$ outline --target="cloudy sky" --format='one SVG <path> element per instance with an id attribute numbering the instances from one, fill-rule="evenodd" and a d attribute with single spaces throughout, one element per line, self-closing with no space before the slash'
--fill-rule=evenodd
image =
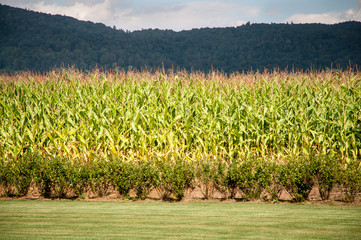
<path id="1" fill-rule="evenodd" d="M 138 30 L 151 28 L 168 29 L 172 29 L 177 31 L 195 28 L 236 26 L 241 25 L 249 21 L 252 23 L 279 23 L 283 22 L 306 23 L 322 23 L 331 24 L 351 20 L 361 21 L 361 0 L 248 0 L 148 0 L 146 1 L 138 0 L 26 0 L 0 0 L 1 4 L 30 9 L 41 12 L 71 16 L 81 20 L 86 20 L 103 23 L 109 26 L 116 26 L 116 28 L 126 30 Z"/>

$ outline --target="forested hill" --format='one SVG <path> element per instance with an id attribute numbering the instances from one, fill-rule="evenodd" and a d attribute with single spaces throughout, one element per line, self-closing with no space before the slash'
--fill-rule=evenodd
<path id="1" fill-rule="evenodd" d="M 131 32 L 127 32 L 91 22 L 79 21 L 73 18 L 57 15 L 51 15 L 0 5 L 0 71 L 12 71 L 21 70 L 46 71 L 53 67 L 68 66 L 85 69 L 96 67 L 111 69 L 115 66 L 127 68 L 131 66 L 139 69 L 146 67 L 152 69 L 161 67 L 168 68 L 206 71 L 216 69 L 228 72 L 248 70 L 281 68 L 307 69 L 312 66 L 316 69 L 337 66 L 344 68 L 350 66 L 361 65 L 361 22 L 347 22 L 334 25 L 310 24 L 247 24 L 239 27 L 194 29 L 187 31 L 176 32 L 169 30 L 146 30 Z"/>

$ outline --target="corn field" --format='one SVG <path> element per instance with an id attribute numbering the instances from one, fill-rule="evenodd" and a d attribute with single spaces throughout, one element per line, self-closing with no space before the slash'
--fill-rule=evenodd
<path id="1" fill-rule="evenodd" d="M 169 72 L 160 71 L 156 73 L 131 71 L 105 72 L 98 71 L 82 72 L 72 69 L 66 69 L 40 74 L 26 72 L 0 75 L 0 155 L 3 160 L 28 153 L 37 153 L 41 155 L 66 157 L 86 162 L 91 159 L 115 157 L 130 160 L 146 160 L 152 157 L 178 156 L 186 160 L 198 160 L 202 158 L 230 159 L 245 156 L 254 156 L 269 160 L 282 161 L 292 156 L 313 154 L 320 155 L 336 154 L 343 161 L 361 158 L 361 73 L 357 71 L 330 71 L 303 73 L 270 72 L 260 73 L 256 72 L 227 75 L 219 72 L 206 73 Z"/>

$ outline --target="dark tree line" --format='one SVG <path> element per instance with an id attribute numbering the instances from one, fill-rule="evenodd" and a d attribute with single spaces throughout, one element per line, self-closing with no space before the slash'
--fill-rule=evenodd
<path id="1" fill-rule="evenodd" d="M 146 67 L 150 69 L 165 68 L 208 71 L 212 69 L 227 72 L 270 69 L 277 68 L 306 70 L 312 66 L 317 69 L 333 67 L 347 68 L 349 66 L 361 65 L 361 22 L 347 22 L 333 25 L 313 24 L 247 24 L 239 27 L 194 29 L 187 31 L 175 32 L 171 30 L 146 30 L 130 32 L 111 28 L 99 23 L 95 24 L 91 22 L 79 21 L 73 18 L 57 15 L 51 15 L 0 5 L 0 71 L 14 71 L 21 70 L 46 71 L 53 67 L 72 66 L 82 69 L 90 69 L 97 67 L 112 70 L 115 66 L 127 68 L 131 66 L 138 69 Z"/>

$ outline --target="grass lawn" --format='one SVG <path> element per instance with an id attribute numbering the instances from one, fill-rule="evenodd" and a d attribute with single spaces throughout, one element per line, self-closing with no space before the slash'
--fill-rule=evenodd
<path id="1" fill-rule="evenodd" d="M 76 201 L 36 201 L 14 200 L 0 200 L 0 239 L 247 239 L 361 239 L 361 205 L 310 205 L 288 204 L 240 203 L 228 202 L 220 203 L 212 202 L 173 203 L 163 202 L 98 202 Z"/>

